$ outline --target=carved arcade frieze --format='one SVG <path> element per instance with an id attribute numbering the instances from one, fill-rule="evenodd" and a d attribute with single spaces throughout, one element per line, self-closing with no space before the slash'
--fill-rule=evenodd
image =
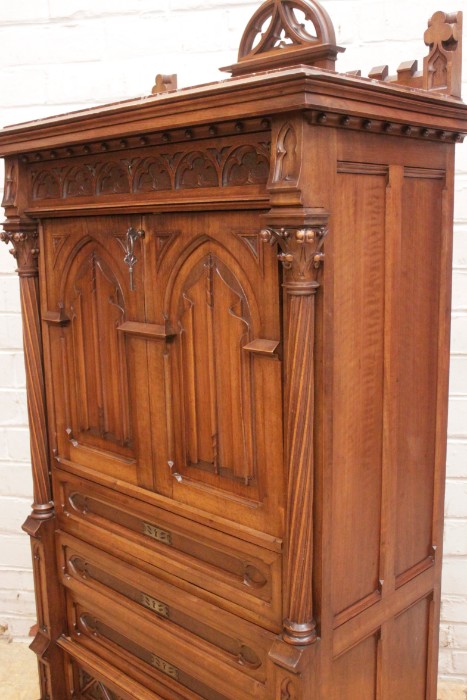
<path id="1" fill-rule="evenodd" d="M 80 159 L 79 163 L 59 162 L 32 164 L 30 168 L 30 179 L 31 197 L 33 201 L 77 199 L 85 197 L 92 198 L 110 195 L 147 194 L 205 188 L 223 188 L 243 186 L 265 185 L 269 175 L 269 143 L 266 139 L 260 142 L 248 143 L 233 140 L 201 145 L 190 151 L 176 145 L 152 152 L 128 152 L 124 156 L 88 157 Z"/>

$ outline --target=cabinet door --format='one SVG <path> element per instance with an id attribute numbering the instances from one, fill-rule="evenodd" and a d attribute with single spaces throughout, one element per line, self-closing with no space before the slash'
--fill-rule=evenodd
<path id="1" fill-rule="evenodd" d="M 134 290 L 130 289 L 129 267 L 124 263 L 126 234 L 130 226 L 138 228 L 140 224 L 138 217 L 95 217 L 97 218 L 47 221 L 43 229 L 43 245 L 47 273 L 44 278 L 46 302 L 43 311 L 45 330 L 49 332 L 51 374 L 50 389 L 53 399 L 50 410 L 54 413 L 55 447 L 58 460 L 72 462 L 96 471 L 152 488 L 151 450 L 144 431 L 145 395 L 147 358 L 144 345 L 128 338 L 121 328 L 125 322 L 144 322 L 143 247 L 138 241 L 135 246 L 135 256 L 140 258 L 134 267 Z M 137 390 L 141 382 L 143 390 Z"/>
<path id="2" fill-rule="evenodd" d="M 283 509 L 282 421 L 280 342 L 280 301 L 277 259 L 271 249 L 263 249 L 259 239 L 259 219 L 256 213 L 222 213 L 217 214 L 163 215 L 145 218 L 144 226 L 153 242 L 154 267 L 157 271 L 150 291 L 156 316 L 168 323 L 173 338 L 162 346 L 154 345 L 149 361 L 151 379 L 150 396 L 158 398 L 151 403 L 152 423 L 159 454 L 158 470 L 161 490 L 180 501 L 270 532 L 280 533 Z"/>

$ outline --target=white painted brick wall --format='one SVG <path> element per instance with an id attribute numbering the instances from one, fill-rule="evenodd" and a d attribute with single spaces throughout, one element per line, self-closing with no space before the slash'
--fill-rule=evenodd
<path id="1" fill-rule="evenodd" d="M 241 33 L 260 0 L 24 0 L 0 3 L 0 126 L 148 93 L 157 73 L 178 73 L 181 87 L 223 78 L 216 68 L 234 62 Z M 18 288 L 14 272 L 14 262 L 4 246 L 0 247 L 0 625 L 8 625 L 8 635 L 24 639 L 35 619 L 28 542 L 18 527 L 28 512 L 31 489 Z M 457 148 L 451 385 L 447 474 L 445 560 L 443 588 L 440 670 L 442 677 L 467 684 L 467 145 Z M 361 68 L 366 72 L 374 66 L 389 63 L 392 74 L 402 60 L 424 57 L 422 38 L 428 17 L 437 9 L 452 11 L 463 8 L 460 0 L 414 0 L 322 0 L 335 25 L 339 43 L 347 47 L 347 52 L 339 58 L 338 66 L 341 71 Z M 464 59 L 464 76 L 467 80 L 467 63 Z M 467 99 L 467 85 L 464 81 L 464 94 Z"/>

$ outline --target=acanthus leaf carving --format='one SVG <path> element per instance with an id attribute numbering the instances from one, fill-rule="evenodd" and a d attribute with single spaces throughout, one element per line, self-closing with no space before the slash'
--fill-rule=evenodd
<path id="1" fill-rule="evenodd" d="M 0 233 L 0 240 L 13 246 L 10 251 L 13 256 L 18 262 L 18 272 L 20 276 L 37 276 L 37 259 L 39 254 L 38 233 L 36 226 L 33 224 L 28 227 L 24 226 L 22 230 L 4 231 Z"/>
<path id="2" fill-rule="evenodd" d="M 311 294 L 319 287 L 318 278 L 318 273 L 324 259 L 323 246 L 325 237 L 328 231 L 325 225 L 316 227 L 290 228 L 286 227 L 278 229 L 272 228 L 263 229 L 260 234 L 263 242 L 278 246 L 280 250 L 278 257 L 286 272 L 286 279 L 285 286 L 290 290 L 296 289 L 296 293 L 305 293 L 298 290 L 309 288 Z"/>

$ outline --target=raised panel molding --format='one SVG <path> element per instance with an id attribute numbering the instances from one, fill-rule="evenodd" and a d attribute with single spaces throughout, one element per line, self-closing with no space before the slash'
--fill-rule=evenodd
<path id="1" fill-rule="evenodd" d="M 180 401 L 182 406 L 185 426 L 185 465 L 190 473 L 192 469 L 207 470 L 223 478 L 239 479 L 247 486 L 255 479 L 254 427 L 252 411 L 253 396 L 251 358 L 242 350 L 252 337 L 252 320 L 250 314 L 250 304 L 237 278 L 221 260 L 211 253 L 207 253 L 186 274 L 186 279 L 180 291 L 176 320 L 179 332 Z M 195 359 L 206 358 L 206 364 L 200 366 Z M 228 383 L 235 377 L 240 378 L 233 383 Z M 179 472 L 176 465 L 174 475 Z"/>

